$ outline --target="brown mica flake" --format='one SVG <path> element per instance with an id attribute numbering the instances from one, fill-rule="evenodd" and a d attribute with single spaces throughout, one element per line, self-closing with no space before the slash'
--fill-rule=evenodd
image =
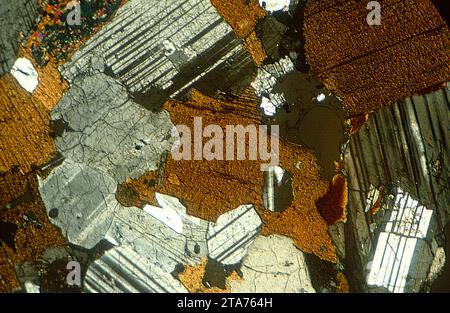
<path id="1" fill-rule="evenodd" d="M 0 292 L 11 292 L 17 290 L 19 286 L 14 269 L 14 263 L 21 264 L 26 261 L 31 262 L 37 261 L 42 255 L 46 248 L 65 245 L 68 243 L 60 231 L 49 221 L 45 207 L 39 195 L 37 179 L 33 173 L 23 175 L 17 172 L 11 171 L 0 175 L 0 221 L 3 223 L 8 223 L 16 226 L 16 231 L 13 238 L 13 248 L 3 241 L 0 241 Z"/>
<path id="2" fill-rule="evenodd" d="M 327 192 L 328 182 L 320 177 L 320 167 L 313 152 L 280 138 L 279 152 L 280 158 L 280 166 L 292 174 L 292 183 L 293 201 L 290 207 L 281 212 L 270 212 L 263 207 L 263 173 L 260 166 L 263 162 L 256 160 L 229 161 L 223 160 L 174 160 L 170 154 L 164 166 L 164 178 L 161 183 L 152 185 L 147 182 L 161 181 L 152 170 L 136 180 L 129 179 L 124 185 L 134 188 L 138 193 L 141 200 L 155 204 L 154 193 L 158 192 L 179 198 L 186 207 L 188 214 L 207 220 L 214 221 L 221 215 L 243 204 L 253 204 L 263 221 L 262 234 L 266 236 L 272 234 L 278 234 L 291 237 L 298 248 L 307 253 L 313 253 L 327 261 L 336 262 L 336 251 L 328 233 L 327 224 L 317 210 L 315 202 Z M 229 98 L 220 100 L 207 97 L 194 90 L 190 99 L 184 102 L 169 100 L 164 107 L 170 114 L 172 122 L 176 125 L 185 125 L 192 129 L 194 117 L 201 117 L 204 125 L 218 125 L 223 129 L 228 125 L 261 125 L 261 117 L 256 109 L 257 99 L 251 91 L 247 90 L 238 98 Z M 248 152 L 248 139 L 246 142 Z"/>
<path id="3" fill-rule="evenodd" d="M 381 25 L 368 25 L 366 18 L 370 11 L 366 9 L 367 2 L 356 0 L 312 0 L 307 3 L 305 14 L 305 34 L 307 59 L 313 75 L 323 82 L 328 89 L 342 98 L 344 108 L 350 116 L 371 112 L 376 109 L 421 92 L 432 86 L 437 85 L 450 79 L 450 30 L 431 0 L 385 0 L 381 2 Z"/>
<path id="4" fill-rule="evenodd" d="M 0 125 L 1 129 L 0 134 L 0 173 L 9 171 L 13 167 L 17 167 L 20 172 L 25 173 L 31 171 L 33 165 L 37 165 L 44 164 L 54 155 L 55 149 L 53 141 L 50 135 L 50 118 L 48 110 L 21 87 L 11 74 L 7 74 L 0 78 Z"/>
<path id="5" fill-rule="evenodd" d="M 226 1 L 220 0 L 211 0 L 212 5 L 216 8 L 218 12 L 233 29 L 236 34 L 239 38 L 244 39 L 244 47 L 251 55 L 255 63 L 260 66 L 267 56 L 262 44 L 255 31 L 255 27 L 259 20 L 263 18 L 266 14 L 263 8 L 261 8 L 257 0 L 230 0 Z"/>
<path id="6" fill-rule="evenodd" d="M 233 281 L 239 281 L 243 279 L 234 271 L 226 278 L 226 284 L 225 289 L 221 289 L 217 287 L 213 287 L 209 288 L 205 286 L 203 282 L 203 278 L 205 274 L 205 269 L 208 261 L 207 257 L 203 257 L 199 264 L 192 266 L 185 266 L 184 271 L 177 275 L 181 282 L 190 293 L 230 293 L 230 283 Z"/>
<path id="7" fill-rule="evenodd" d="M 212 5 L 216 8 L 218 12 L 233 29 L 238 37 L 244 38 L 250 35 L 253 31 L 258 21 L 266 15 L 264 9 L 260 7 L 258 0 L 231 0 L 227 1 L 219 0 L 211 0 Z"/>
<path id="8" fill-rule="evenodd" d="M 51 137 L 50 118 L 49 112 L 57 103 L 68 88 L 68 84 L 61 77 L 54 63 L 49 63 L 43 68 L 38 67 L 28 51 L 19 46 L 19 57 L 30 59 L 39 75 L 39 83 L 35 91 L 30 94 L 22 88 L 10 73 L 0 77 L 0 125 L 1 129 L 0 138 L 0 173 L 9 171 L 13 167 L 17 167 L 20 172 L 25 173 L 30 172 L 33 166 L 38 166 L 44 164 L 54 156 L 55 150 L 54 143 Z"/>
<path id="9" fill-rule="evenodd" d="M 118 184 L 116 193 L 115 194 L 116 199 L 119 203 L 125 207 L 140 207 L 141 205 L 141 201 L 138 194 L 135 189 L 128 186 L 124 184 Z"/>

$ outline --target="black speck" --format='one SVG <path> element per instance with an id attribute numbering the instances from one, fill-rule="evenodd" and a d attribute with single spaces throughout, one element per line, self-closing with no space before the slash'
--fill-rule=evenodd
<path id="1" fill-rule="evenodd" d="M 6 222 L 0 221 L 0 242 L 2 241 L 15 252 L 16 250 L 14 239 L 17 231 L 17 225 L 9 222 Z"/>
<path id="2" fill-rule="evenodd" d="M 52 208 L 49 213 L 49 216 L 52 218 L 56 218 L 58 216 L 59 212 L 57 208 Z"/>

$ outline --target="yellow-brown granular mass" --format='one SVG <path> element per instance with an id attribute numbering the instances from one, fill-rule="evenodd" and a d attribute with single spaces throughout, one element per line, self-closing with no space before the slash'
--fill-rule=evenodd
<path id="1" fill-rule="evenodd" d="M 238 37 L 245 38 L 252 33 L 259 19 L 263 18 L 266 14 L 264 10 L 259 5 L 258 0 L 230 0 L 226 1 L 220 0 L 211 0 L 212 5 L 216 8 L 218 12 L 233 29 Z"/>
<path id="2" fill-rule="evenodd" d="M 239 281 L 242 279 L 234 270 L 231 275 L 226 278 L 226 289 L 221 289 L 217 287 L 213 287 L 209 288 L 204 285 L 202 281 L 205 272 L 205 268 L 207 263 L 207 258 L 203 257 L 200 263 L 196 265 L 192 266 L 185 266 L 185 270 L 179 274 L 179 278 L 181 282 L 190 293 L 228 293 L 231 291 L 230 286 L 231 281 Z"/>
<path id="3" fill-rule="evenodd" d="M 307 60 L 311 68 L 311 72 L 324 83 L 327 88 L 343 99 L 343 105 L 350 116 L 370 112 L 380 107 L 421 92 L 432 86 L 450 80 L 450 32 L 448 27 L 431 0 L 381 0 L 381 25 L 370 26 L 367 22 L 367 16 L 370 11 L 366 9 L 367 1 L 351 0 L 310 0 L 305 11 L 305 25 L 304 29 Z"/>
<path id="4" fill-rule="evenodd" d="M 54 154 L 55 150 L 53 140 L 50 135 L 50 111 L 58 102 L 68 88 L 68 84 L 61 77 L 59 72 L 54 64 L 50 62 L 44 67 L 40 68 L 33 59 L 30 52 L 19 46 L 18 56 L 30 59 L 38 73 L 39 83 L 35 91 L 30 94 L 21 87 L 12 75 L 8 74 L 0 77 L 0 173 L 9 171 L 13 167 L 17 167 L 23 174 L 31 171 L 33 165 L 45 164 Z"/>
<path id="5" fill-rule="evenodd" d="M 32 262 L 37 261 L 48 247 L 65 245 L 67 243 L 60 231 L 49 221 L 44 205 L 39 195 L 37 181 L 34 174 L 23 175 L 19 173 L 11 171 L 0 175 L 0 220 L 4 223 L 11 223 L 17 226 L 17 230 L 14 237 L 15 251 L 5 243 L 0 241 L 0 292 L 11 292 L 20 287 L 16 277 L 14 269 L 14 263 L 21 264 L 26 261 Z"/>
<path id="6" fill-rule="evenodd" d="M 262 206 L 262 192 L 263 178 L 259 162 L 249 160 L 237 161 L 215 160 L 211 161 L 199 160 L 174 160 L 170 154 L 165 165 L 165 179 L 162 186 L 157 185 L 153 187 L 149 186 L 148 181 L 155 181 L 154 172 L 149 172 L 136 181 L 131 181 L 130 185 L 134 187 L 145 200 L 155 201 L 153 196 L 155 191 L 165 194 L 173 195 L 183 200 L 187 208 L 187 213 L 208 220 L 216 220 L 220 215 L 233 209 L 242 204 L 251 203 Z M 194 91 L 191 99 L 185 102 L 170 100 L 163 107 L 170 112 L 172 122 L 176 125 L 187 125 L 192 131 L 192 145 L 194 138 L 194 117 L 201 117 L 203 126 L 212 125 L 218 125 L 224 130 L 226 125 L 260 125 L 260 117 L 254 113 L 248 103 L 256 103 L 256 97 L 248 91 L 239 99 L 234 99 L 228 102 L 213 99 Z"/>
<path id="7" fill-rule="evenodd" d="M 337 279 L 338 285 L 337 283 L 336 293 L 349 293 L 349 285 L 346 277 L 342 272 L 338 272 L 336 276 L 336 281 Z"/>
<path id="8" fill-rule="evenodd" d="M 159 192 L 177 197 L 186 205 L 188 214 L 207 220 L 215 221 L 219 216 L 243 204 L 253 204 L 263 220 L 263 235 L 278 234 L 291 237 L 298 248 L 305 252 L 313 253 L 326 261 L 336 262 L 335 248 L 330 239 L 326 223 L 317 211 L 315 202 L 327 192 L 328 182 L 319 177 L 320 167 L 313 152 L 280 139 L 280 166 L 292 174 L 293 204 L 283 212 L 273 213 L 263 208 L 262 200 L 263 188 L 263 173 L 260 167 L 261 161 L 248 159 L 240 161 L 212 160 L 174 160 L 170 154 L 164 167 L 164 179 L 162 184 L 155 184 L 155 172 L 151 171 L 136 180 L 128 180 L 125 185 L 137 191 L 141 200 L 155 204 L 154 193 Z M 170 113 L 172 122 L 176 125 L 185 125 L 193 129 L 193 117 L 202 117 L 203 127 L 211 124 L 218 125 L 225 130 L 225 125 L 261 125 L 261 118 L 256 109 L 257 100 L 252 92 L 248 90 L 239 98 L 217 100 L 193 91 L 191 99 L 184 102 L 169 100 L 164 106 Z M 245 146 L 248 152 L 248 139 Z"/>
<path id="9" fill-rule="evenodd" d="M 253 31 L 249 36 L 245 38 L 244 44 L 244 48 L 250 53 L 253 59 L 257 66 L 258 66 L 262 65 L 264 61 L 267 57 L 267 55 L 262 44 L 255 31 Z"/>
<path id="10" fill-rule="evenodd" d="M 18 83 L 9 73 L 0 78 L 0 169 L 0 173 L 9 171 L 12 167 L 16 167 L 23 173 L 30 172 L 33 165 L 43 164 L 51 158 L 55 149 L 53 141 L 50 135 L 50 119 L 48 110 L 37 100 L 32 98 Z"/>
<path id="11" fill-rule="evenodd" d="M 254 30 L 258 21 L 266 15 L 265 11 L 259 6 L 259 2 L 256 0 L 229 0 L 225 1 L 221 0 L 211 0 L 212 5 L 216 8 L 218 12 L 233 29 L 236 34 L 239 38 L 244 39 L 244 46 L 249 53 L 251 54 L 253 59 L 257 65 L 261 65 L 264 60 L 267 56 L 261 43 Z"/>

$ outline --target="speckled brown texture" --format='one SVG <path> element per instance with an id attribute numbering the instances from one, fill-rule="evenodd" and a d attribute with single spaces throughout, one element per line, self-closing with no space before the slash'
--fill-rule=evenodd
<path id="1" fill-rule="evenodd" d="M 216 8 L 218 12 L 233 29 L 236 34 L 239 38 L 244 39 L 244 46 L 249 53 L 251 54 L 253 59 L 257 65 L 261 65 L 264 60 L 267 56 L 259 38 L 254 30 L 258 21 L 266 15 L 266 12 L 259 5 L 258 0 L 229 0 L 225 1 L 221 0 L 211 0 L 212 5 Z"/>
<path id="2" fill-rule="evenodd" d="M 17 262 L 20 264 L 26 261 L 35 261 L 39 259 L 44 251 L 49 247 L 54 246 L 59 246 L 67 244 L 66 240 L 58 229 L 52 225 L 47 216 L 46 210 L 42 201 L 39 195 L 37 181 L 34 174 L 23 175 L 19 173 L 8 172 L 0 175 L 0 221 L 7 222 L 15 224 L 18 228 L 14 240 L 16 251 L 9 247 L 4 243 L 0 243 L 0 292 L 11 292 L 17 289 L 19 285 L 14 270 L 14 263 Z"/>
<path id="3" fill-rule="evenodd" d="M 249 36 L 245 38 L 244 42 L 244 46 L 247 51 L 251 54 L 253 59 L 257 66 L 258 66 L 262 65 L 267 56 L 262 44 L 255 31 L 253 31 Z"/>
<path id="4" fill-rule="evenodd" d="M 378 26 L 369 26 L 366 19 L 369 12 L 366 8 L 367 2 L 356 0 L 310 0 L 307 5 L 305 13 L 305 34 L 307 59 L 313 74 L 323 81 L 327 88 L 343 99 L 343 105 L 349 115 L 370 112 L 380 107 L 421 92 L 426 89 L 450 79 L 450 31 L 438 11 L 433 5 L 431 0 L 381 0 L 382 25 Z"/>
<path id="5" fill-rule="evenodd" d="M 326 261 L 336 262 L 336 252 L 328 233 L 327 225 L 318 212 L 314 202 L 327 192 L 328 182 L 319 177 L 320 167 L 313 152 L 280 139 L 280 166 L 290 172 L 292 176 L 293 204 L 283 212 L 272 213 L 264 209 L 262 204 L 263 182 L 263 173 L 260 168 L 261 161 L 225 161 L 187 160 L 175 161 L 170 154 L 165 165 L 165 179 L 161 185 L 151 186 L 148 182 L 155 180 L 155 172 L 150 172 L 136 180 L 128 180 L 127 185 L 133 187 L 139 194 L 141 199 L 155 204 L 154 191 L 178 197 L 186 205 L 188 214 L 208 220 L 214 221 L 221 215 L 243 204 L 254 204 L 264 223 L 262 235 L 278 234 L 291 237 L 298 248 L 305 252 L 313 253 Z M 203 125 L 214 124 L 219 125 L 223 128 L 227 125 L 238 125 L 261 124 L 261 117 L 256 109 L 257 98 L 248 90 L 239 98 L 218 100 L 207 97 L 193 90 L 191 99 L 184 102 L 170 100 L 164 106 L 170 113 L 172 122 L 176 125 L 182 124 L 192 127 L 194 116 L 202 116 Z"/>
<path id="6" fill-rule="evenodd" d="M 32 166 L 37 166 L 45 163 L 54 155 L 55 151 L 53 140 L 50 135 L 50 111 L 57 103 L 68 88 L 68 84 L 61 77 L 55 65 L 51 62 L 42 68 L 38 67 L 28 50 L 19 47 L 19 57 L 30 59 L 39 75 L 39 83 L 35 91 L 30 94 L 21 87 L 13 76 L 9 74 L 0 77 L 0 173 L 9 171 L 13 167 L 17 167 L 21 173 L 26 173 L 32 170 Z"/>
<path id="7" fill-rule="evenodd" d="M 266 14 L 264 10 L 259 5 L 258 0 L 229 0 L 225 1 L 221 0 L 211 0 L 212 5 L 216 8 L 218 12 L 234 30 L 237 36 L 241 38 L 244 38 L 250 35 L 253 31 L 259 19 L 263 18 Z"/>
<path id="8" fill-rule="evenodd" d="M 40 102 L 30 96 L 17 82 L 9 73 L 0 78 L 0 173 L 9 171 L 13 167 L 17 167 L 21 173 L 26 173 L 31 171 L 33 165 L 45 164 L 54 154 L 55 150 L 53 140 L 50 136 L 50 119 L 48 110 L 42 106 Z"/>

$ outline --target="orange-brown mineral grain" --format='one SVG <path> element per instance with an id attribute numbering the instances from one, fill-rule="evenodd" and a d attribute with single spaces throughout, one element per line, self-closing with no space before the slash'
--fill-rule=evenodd
<path id="1" fill-rule="evenodd" d="M 320 167 L 313 152 L 280 139 L 279 155 L 280 165 L 292 175 L 293 202 L 291 206 L 282 212 L 270 212 L 263 207 L 263 173 L 260 166 L 262 162 L 258 160 L 220 160 L 175 160 L 170 153 L 164 166 L 164 177 L 161 184 L 155 183 L 161 180 L 155 177 L 155 172 L 151 171 L 136 180 L 129 179 L 124 185 L 137 191 L 141 200 L 155 204 L 154 193 L 157 192 L 177 197 L 186 205 L 188 214 L 208 220 L 214 221 L 221 215 L 243 204 L 253 204 L 263 221 L 262 235 L 277 234 L 291 237 L 298 248 L 305 252 L 313 253 L 326 261 L 336 262 L 336 252 L 328 233 L 327 224 L 317 210 L 315 202 L 327 192 L 328 182 L 320 178 Z M 172 122 L 176 125 L 185 125 L 192 129 L 195 117 L 201 117 L 203 127 L 213 124 L 225 129 L 226 125 L 261 125 L 261 117 L 256 108 L 257 99 L 251 91 L 247 90 L 238 98 L 212 99 L 194 90 L 189 100 L 183 102 L 170 100 L 164 106 L 170 113 Z M 245 146 L 248 150 L 248 139 Z"/>
<path id="2" fill-rule="evenodd" d="M 366 8 L 368 1 L 352 0 L 309 0 L 305 12 L 305 24 L 304 29 L 307 60 L 314 76 L 321 80 L 329 90 L 342 98 L 344 108 L 350 116 L 370 112 L 380 107 L 421 92 L 450 79 L 450 30 L 431 0 L 388 0 L 378 1 L 381 5 L 381 25 L 369 25 L 367 18 L 370 11 Z"/>
<path id="3" fill-rule="evenodd" d="M 251 55 L 254 61 L 257 65 L 261 65 L 267 56 L 262 44 L 255 31 L 255 27 L 259 20 L 266 15 L 265 11 L 260 6 L 258 0 L 229 0 L 225 1 L 221 0 L 211 0 L 211 2 L 218 12 L 233 29 L 238 37 L 244 40 L 244 47 Z"/>

